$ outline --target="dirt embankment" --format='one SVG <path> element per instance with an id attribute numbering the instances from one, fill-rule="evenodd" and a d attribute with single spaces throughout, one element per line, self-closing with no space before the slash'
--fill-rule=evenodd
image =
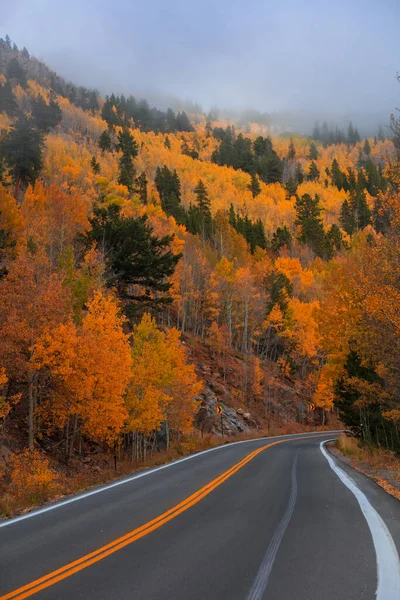
<path id="1" fill-rule="evenodd" d="M 348 437 L 344 434 L 339 437 L 337 441 L 329 444 L 329 449 L 332 454 L 340 460 L 364 474 L 373 480 L 388 493 L 400 500 L 400 458 L 390 451 L 369 446 L 360 446 L 357 439 Z"/>

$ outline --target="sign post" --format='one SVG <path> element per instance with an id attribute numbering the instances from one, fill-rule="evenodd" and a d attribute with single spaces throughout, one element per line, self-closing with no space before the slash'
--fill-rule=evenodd
<path id="1" fill-rule="evenodd" d="M 217 405 L 216 410 L 219 415 L 220 413 L 221 423 L 221 431 L 222 437 L 224 437 L 223 422 L 223 410 L 221 405 Z"/>

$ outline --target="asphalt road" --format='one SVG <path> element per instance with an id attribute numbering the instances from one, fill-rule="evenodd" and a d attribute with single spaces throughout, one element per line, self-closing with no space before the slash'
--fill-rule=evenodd
<path id="1" fill-rule="evenodd" d="M 0 600 L 20 599 L 34 596 L 41 599 L 81 599 L 220 600 L 230 599 L 251 600 L 267 599 L 278 600 L 400 600 L 400 504 L 367 478 L 325 454 L 320 442 L 335 437 L 335 433 L 316 433 L 230 444 L 143 474 L 117 485 L 112 485 L 21 519 L 2 523 L 0 527 Z"/>

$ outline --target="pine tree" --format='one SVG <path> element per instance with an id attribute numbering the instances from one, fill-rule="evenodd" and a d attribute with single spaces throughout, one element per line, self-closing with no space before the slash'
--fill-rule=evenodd
<path id="1" fill-rule="evenodd" d="M 4 112 L 10 117 L 15 117 L 18 111 L 18 106 L 16 101 L 9 81 L 6 81 L 2 86 L 0 82 L 0 113 Z"/>
<path id="2" fill-rule="evenodd" d="M 320 127 L 318 122 L 316 122 L 313 129 L 312 138 L 315 140 L 320 140 L 321 138 L 321 134 Z"/>
<path id="3" fill-rule="evenodd" d="M 332 251 L 328 253 L 330 259 L 333 254 L 335 254 L 339 252 L 343 246 L 343 239 L 342 234 L 339 228 L 335 223 L 329 229 L 326 234 L 327 244 L 327 248 L 331 247 Z"/>
<path id="4" fill-rule="evenodd" d="M 289 199 L 296 194 L 297 188 L 297 182 L 291 177 L 290 176 L 285 186 L 286 192 L 287 190 L 287 195 L 288 199 Z"/>
<path id="5" fill-rule="evenodd" d="M 370 144 L 368 138 L 366 138 L 364 143 L 363 150 L 366 155 L 369 156 L 371 152 L 371 149 Z"/>
<path id="6" fill-rule="evenodd" d="M 277 304 L 284 315 L 287 312 L 290 299 L 293 293 L 293 287 L 287 276 L 280 272 L 275 272 L 270 277 L 268 282 L 269 290 L 269 300 L 267 304 L 266 311 L 267 317 Z"/>
<path id="7" fill-rule="evenodd" d="M 121 216 L 121 207 L 112 203 L 106 207 L 94 207 L 93 215 L 89 220 L 91 228 L 83 237 L 84 244 L 89 248 L 94 244 L 104 257 L 106 265 L 107 284 L 111 287 L 116 285 L 120 295 L 130 300 L 141 302 L 148 302 L 155 305 L 169 303 L 172 299 L 167 295 L 171 285 L 167 278 L 172 275 L 178 262 L 181 258 L 181 254 L 174 255 L 170 248 L 173 237 L 169 235 L 159 238 L 154 235 L 152 227 L 148 224 L 146 215 L 139 218 L 130 217 L 126 218 Z M 133 286 L 133 292 L 129 293 L 128 286 Z"/>
<path id="8" fill-rule="evenodd" d="M 316 144 L 313 142 L 311 142 L 309 150 L 308 158 L 313 161 L 317 160 L 319 155 Z"/>
<path id="9" fill-rule="evenodd" d="M 126 186 L 131 194 L 134 190 L 135 176 L 135 168 L 132 160 L 138 155 L 138 145 L 128 128 L 124 128 L 118 135 L 118 143 L 116 147 L 117 150 L 122 152 L 122 155 L 119 160 L 119 172 L 118 183 Z"/>
<path id="10" fill-rule="evenodd" d="M 200 178 L 194 191 L 196 195 L 197 199 L 197 204 L 201 212 L 205 214 L 210 212 L 211 203 L 208 197 L 207 190 L 202 180 Z"/>
<path id="11" fill-rule="evenodd" d="M 100 173 L 100 165 L 95 156 L 92 156 L 91 161 L 91 167 L 94 174 L 96 175 Z"/>
<path id="12" fill-rule="evenodd" d="M 307 181 L 317 181 L 319 177 L 319 170 L 315 162 L 313 160 L 310 164 L 308 173 L 306 177 Z"/>
<path id="13" fill-rule="evenodd" d="M 298 185 L 300 185 L 304 180 L 304 174 L 301 166 L 299 163 L 296 165 L 295 174 L 295 180 Z"/>
<path id="14" fill-rule="evenodd" d="M 46 133 L 57 126 L 62 121 L 62 112 L 57 102 L 52 99 L 48 105 L 40 94 L 37 99 L 32 100 L 32 117 L 38 129 Z"/>
<path id="15" fill-rule="evenodd" d="M 207 190 L 202 180 L 200 178 L 194 191 L 197 201 L 197 208 L 199 212 L 200 222 L 200 232 L 202 236 L 203 241 L 210 239 L 212 232 L 213 227 L 213 223 L 211 213 L 211 203 L 208 197 Z"/>
<path id="16" fill-rule="evenodd" d="M 6 74 L 7 80 L 11 82 L 15 85 L 18 84 L 25 90 L 27 86 L 27 79 L 26 74 L 24 70 L 21 66 L 16 58 L 12 58 L 7 65 Z"/>
<path id="17" fill-rule="evenodd" d="M 321 215 L 322 209 L 320 206 L 318 194 L 313 198 L 308 194 L 304 194 L 301 198 L 297 198 L 295 207 L 297 216 L 295 223 L 300 229 L 300 234 L 297 239 L 302 243 L 309 245 L 312 250 L 319 256 L 323 258 L 325 254 L 325 235 Z"/>
<path id="18" fill-rule="evenodd" d="M 14 126 L 4 138 L 0 148 L 0 155 L 2 156 L 12 178 L 15 188 L 15 196 L 17 199 L 20 188 L 34 183 L 38 176 L 42 167 L 43 141 L 43 134 L 36 129 L 28 118 L 23 115 L 16 122 Z"/>
<path id="19" fill-rule="evenodd" d="M 386 136 L 383 128 L 382 125 L 379 125 L 377 140 L 378 138 L 378 141 L 383 142 L 386 140 Z"/>
<path id="20" fill-rule="evenodd" d="M 368 226 L 371 222 L 371 212 L 367 202 L 365 193 L 364 189 L 359 188 L 351 194 L 351 207 L 355 222 L 355 226 L 357 230 L 361 230 Z"/>
<path id="21" fill-rule="evenodd" d="M 274 233 L 271 240 L 271 249 L 273 253 L 278 254 L 280 249 L 285 246 L 290 247 L 292 239 L 292 237 L 286 225 L 283 227 L 278 227 Z"/>
<path id="22" fill-rule="evenodd" d="M 353 234 L 356 226 L 353 212 L 347 199 L 345 199 L 342 204 L 340 216 L 340 223 L 344 231 L 349 235 Z"/>
<path id="23" fill-rule="evenodd" d="M 139 194 L 140 200 L 143 205 L 147 205 L 148 201 L 147 187 L 148 181 L 145 172 L 142 172 L 140 176 L 136 179 L 136 192 Z"/>
<path id="24" fill-rule="evenodd" d="M 176 130 L 182 132 L 189 132 L 193 131 L 193 128 L 189 120 L 185 111 L 178 112 L 176 116 Z"/>
<path id="25" fill-rule="evenodd" d="M 290 161 L 294 160 L 296 155 L 296 151 L 295 146 L 292 139 L 291 140 L 289 146 L 287 157 L 288 160 Z"/>
<path id="26" fill-rule="evenodd" d="M 164 145 L 169 151 L 171 148 L 171 144 L 170 140 L 168 136 L 165 137 Z"/>
<path id="27" fill-rule="evenodd" d="M 252 193 L 253 199 L 261 193 L 261 187 L 256 175 L 253 173 L 251 176 L 251 181 L 249 185 L 248 184 L 248 188 Z"/>
<path id="28" fill-rule="evenodd" d="M 331 174 L 332 184 L 337 187 L 339 191 L 345 187 L 345 181 L 346 177 L 344 173 L 340 170 L 338 162 L 336 158 L 332 160 L 332 165 L 330 173 Z"/>
<path id="29" fill-rule="evenodd" d="M 384 204 L 381 195 L 378 195 L 375 200 L 372 217 L 375 230 L 378 233 L 386 234 L 391 226 L 391 219 L 390 212 Z"/>
<path id="30" fill-rule="evenodd" d="M 155 180 L 156 187 L 159 194 L 162 208 L 168 216 L 173 216 L 178 224 L 187 225 L 187 219 L 186 212 L 181 204 L 181 199 L 180 182 L 179 177 L 176 171 L 170 171 L 166 165 L 161 169 L 157 168 Z"/>
<path id="31" fill-rule="evenodd" d="M 106 151 L 112 151 L 112 142 L 111 137 L 108 131 L 109 130 L 104 130 L 100 136 L 98 142 L 98 144 L 100 148 L 103 152 Z"/>

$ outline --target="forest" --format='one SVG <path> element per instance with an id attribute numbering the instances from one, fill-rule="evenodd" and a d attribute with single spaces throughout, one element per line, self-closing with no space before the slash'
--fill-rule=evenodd
<path id="1" fill-rule="evenodd" d="M 113 94 L 103 99 L 97 91 L 72 85 L 6 37 L 0 40 L 0 439 L 12 440 L 13 453 L 5 468 L 0 461 L 0 478 L 18 480 L 22 473 L 33 469 L 41 486 L 51 479 L 51 459 L 70 461 L 85 447 L 100 447 L 110 455 L 140 460 L 157 450 L 161 431 L 168 447 L 173 442 L 195 445 L 195 424 L 204 385 L 190 345 L 193 339 L 223 362 L 227 356 L 238 356 L 244 366 L 240 386 L 231 391 L 232 405 L 265 410 L 271 368 L 280 380 L 297 388 L 303 406 L 315 406 L 314 422 L 321 426 L 334 413 L 346 427 L 362 425 L 364 441 L 400 453 L 400 120 L 393 114 L 390 127 L 380 127 L 375 137 L 362 139 L 355 124 L 349 123 L 347 132 L 318 122 L 309 136 L 271 135 L 262 119 L 243 126 L 203 114 L 152 108 L 145 100 Z"/>

